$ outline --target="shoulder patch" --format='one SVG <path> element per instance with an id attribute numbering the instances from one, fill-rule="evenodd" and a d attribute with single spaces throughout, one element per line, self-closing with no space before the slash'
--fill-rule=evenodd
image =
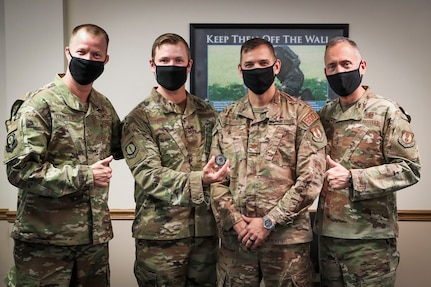
<path id="1" fill-rule="evenodd" d="M 138 153 L 139 149 L 133 142 L 129 142 L 125 148 L 127 158 L 131 159 L 136 157 L 137 153 Z"/>
<path id="2" fill-rule="evenodd" d="M 307 127 L 308 127 L 316 121 L 319 117 L 317 113 L 313 111 L 314 112 L 311 112 L 304 117 L 303 121 Z"/>
<path id="3" fill-rule="evenodd" d="M 414 134 L 411 132 L 403 130 L 400 137 L 398 138 L 398 142 L 405 148 L 409 148 L 414 146 L 415 145 L 414 138 Z"/>
<path id="4" fill-rule="evenodd" d="M 324 138 L 323 133 L 323 132 L 320 127 L 321 126 L 316 125 L 315 127 L 311 128 L 312 138 L 315 142 L 322 142 Z"/>
<path id="5" fill-rule="evenodd" d="M 6 150 L 8 153 L 12 153 L 15 149 L 17 146 L 17 142 L 18 144 L 15 134 L 15 132 L 11 132 L 7 137 L 6 146 Z"/>

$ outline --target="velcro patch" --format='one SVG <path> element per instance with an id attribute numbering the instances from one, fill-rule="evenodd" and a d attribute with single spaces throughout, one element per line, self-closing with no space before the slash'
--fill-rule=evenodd
<path id="1" fill-rule="evenodd" d="M 137 153 L 138 153 L 139 149 L 134 143 L 130 142 L 130 144 L 129 142 L 125 148 L 127 158 L 131 159 L 136 157 Z"/>
<path id="2" fill-rule="evenodd" d="M 322 142 L 324 138 L 323 136 L 323 132 L 320 127 L 321 126 L 315 126 L 310 130 L 312 134 L 312 139 L 316 142 Z"/>
<path id="3" fill-rule="evenodd" d="M 319 117 L 317 113 L 316 112 L 312 112 L 310 113 L 304 117 L 303 121 L 306 125 L 308 127 L 316 121 Z"/>
<path id="4" fill-rule="evenodd" d="M 415 144 L 414 139 L 414 135 L 412 132 L 408 131 L 402 131 L 401 135 L 398 139 L 398 141 L 403 147 L 408 148 L 413 147 Z"/>
<path id="5" fill-rule="evenodd" d="M 12 153 L 17 146 L 18 143 L 16 137 L 15 132 L 11 132 L 7 137 L 6 146 L 6 150 L 8 153 Z"/>

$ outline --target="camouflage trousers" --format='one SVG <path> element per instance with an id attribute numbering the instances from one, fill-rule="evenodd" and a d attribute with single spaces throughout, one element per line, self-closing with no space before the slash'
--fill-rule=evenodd
<path id="1" fill-rule="evenodd" d="M 399 262 L 399 253 L 397 249 L 395 238 L 385 239 L 359 240 L 343 239 L 319 236 L 319 260 L 321 279 L 321 286 L 334 287 L 356 287 L 360 286 L 375 287 L 391 287 L 395 286 L 396 272 Z"/>
<path id="2" fill-rule="evenodd" d="M 222 240 L 217 267 L 217 273 L 218 287 L 237 287 L 241 286 L 254 287 L 259 287 L 262 281 L 266 286 L 271 287 L 308 287 L 313 286 L 314 268 L 310 256 L 310 243 L 286 245 L 274 245 L 268 242 L 254 250 L 250 250 L 237 240 L 236 236 L 229 239 L 226 237 Z"/>
<path id="3" fill-rule="evenodd" d="M 29 243 L 15 240 L 14 251 L 14 257 L 15 265 L 5 277 L 6 286 L 11 287 L 70 287 L 74 286 L 85 287 L 110 287 L 109 276 L 110 276 L 108 243 L 95 245 L 63 246 L 59 246 Z"/>
<path id="4" fill-rule="evenodd" d="M 140 287 L 181 287 L 185 286 L 192 287 L 213 287 L 216 283 L 216 267 L 218 239 L 215 237 L 207 237 L 187 238 L 175 240 L 148 240 L 136 239 L 135 243 L 136 251 L 136 256 L 134 270 L 135 276 Z"/>

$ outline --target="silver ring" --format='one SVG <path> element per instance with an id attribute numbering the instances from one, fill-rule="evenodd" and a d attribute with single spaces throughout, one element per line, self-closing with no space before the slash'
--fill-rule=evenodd
<path id="1" fill-rule="evenodd" d="M 255 242 L 255 239 L 249 238 L 248 240 L 252 241 L 250 242 Z"/>

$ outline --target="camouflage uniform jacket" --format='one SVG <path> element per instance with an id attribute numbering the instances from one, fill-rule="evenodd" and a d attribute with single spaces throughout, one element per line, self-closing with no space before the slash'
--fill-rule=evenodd
<path id="1" fill-rule="evenodd" d="M 7 121 L 8 134 L 4 157 L 9 181 L 19 188 L 16 220 L 12 230 L 11 236 L 16 239 L 29 242 L 64 246 L 105 243 L 113 237 L 108 204 L 108 188 L 94 187 L 93 174 L 90 165 L 113 154 L 117 159 L 122 157 L 120 144 L 121 122 L 109 100 L 93 89 L 86 104 L 70 92 L 58 74 L 53 82 L 34 92 L 28 94 L 21 106 L 16 109 L 17 113 Z"/>
<path id="2" fill-rule="evenodd" d="M 134 237 L 139 239 L 158 240 L 170 240 L 196 236 L 215 236 L 215 222 L 209 206 L 209 186 L 202 186 L 202 170 L 208 160 L 211 142 L 211 134 L 215 121 L 217 113 L 210 104 L 187 92 L 187 100 L 184 113 L 179 106 L 163 98 L 154 87 L 150 96 L 133 109 L 124 121 L 122 145 L 126 161 L 135 179 L 135 200 L 136 204 L 135 217 L 132 228 Z"/>
<path id="3" fill-rule="evenodd" d="M 369 88 L 365 86 L 367 90 L 355 105 L 343 112 L 338 99 L 329 103 L 319 111 L 328 139 L 328 145 L 327 152 L 333 160 L 339 163 L 351 171 L 353 182 L 353 187 L 340 190 L 329 191 L 325 183 L 319 199 L 315 230 L 318 234 L 332 237 L 350 239 L 366 239 L 393 238 L 398 235 L 396 198 L 395 191 L 415 184 L 420 179 L 420 166 L 418 148 L 409 122 L 410 118 L 397 104 L 373 93 Z"/>
<path id="4" fill-rule="evenodd" d="M 278 222 L 267 240 L 277 245 L 281 245 L 308 242 L 312 240 L 312 233 L 308 209 L 320 192 L 323 182 L 325 167 L 325 154 L 326 138 L 317 114 L 309 105 L 302 101 L 277 90 L 272 102 L 268 106 L 268 111 L 261 118 L 255 119 L 252 108 L 246 96 L 228 106 L 220 113 L 213 134 L 212 154 L 222 153 L 229 159 L 231 171 L 227 182 L 212 184 L 211 191 L 212 207 L 222 240 L 228 240 L 235 232 L 232 227 L 242 220 L 241 214 L 251 217 L 262 217 L 269 214 Z"/>

